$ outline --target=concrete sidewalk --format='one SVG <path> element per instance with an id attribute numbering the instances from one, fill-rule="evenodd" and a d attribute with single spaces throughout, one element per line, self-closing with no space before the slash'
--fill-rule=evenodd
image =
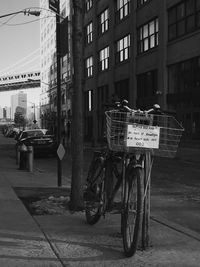
<path id="1" fill-rule="evenodd" d="M 116 266 L 144 266 L 195 267 L 200 266 L 200 239 L 198 235 L 188 234 L 187 229 L 179 228 L 180 231 L 175 230 L 179 226 L 169 227 L 166 221 L 161 223 L 155 220 L 151 220 L 151 247 L 145 251 L 138 250 L 135 256 L 128 259 L 124 257 L 123 253 L 122 240 L 118 233 L 120 232 L 120 214 L 109 214 L 96 225 L 92 226 L 87 225 L 83 213 L 77 213 L 71 214 L 69 211 L 62 215 L 57 215 L 31 216 L 17 196 L 14 188 L 19 186 L 32 188 L 45 187 L 54 187 L 56 183 L 56 177 L 50 174 L 44 173 L 34 169 L 33 173 L 18 170 L 14 157 L 10 157 L 6 151 L 4 154 L 4 160 L 0 162 L 0 210 L 1 214 L 0 227 L 0 267 L 45 266 Z M 1 144 L 1 155 L 4 144 Z"/>

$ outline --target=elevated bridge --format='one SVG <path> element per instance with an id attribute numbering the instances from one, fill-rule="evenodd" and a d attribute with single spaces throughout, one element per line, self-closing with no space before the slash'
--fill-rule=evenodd
<path id="1" fill-rule="evenodd" d="M 29 72 L 18 74 L 9 75 L 5 76 L 0 76 L 0 92 L 16 90 L 20 90 L 25 89 L 40 87 L 40 71 L 36 71 L 32 72 Z"/>

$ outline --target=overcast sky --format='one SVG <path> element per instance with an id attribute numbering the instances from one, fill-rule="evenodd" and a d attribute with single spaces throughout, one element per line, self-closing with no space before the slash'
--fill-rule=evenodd
<path id="1" fill-rule="evenodd" d="M 23 14 L 17 14 L 19 15 L 5 17 L 0 19 L 0 75 L 14 72 L 15 73 L 20 73 L 24 71 L 35 70 L 39 70 L 39 50 L 40 42 L 39 17 L 31 16 L 26 16 Z M 0 16 L 14 12 L 16 12 L 26 8 L 35 7 L 39 7 L 39 0 L 0 0 Z M 10 105 L 10 93 L 0 93 L 0 106 Z M 32 98 L 36 97 L 33 91 L 32 94 Z M 17 92 L 13 92 L 14 95 Z M 32 22 L 34 20 L 38 21 Z"/>

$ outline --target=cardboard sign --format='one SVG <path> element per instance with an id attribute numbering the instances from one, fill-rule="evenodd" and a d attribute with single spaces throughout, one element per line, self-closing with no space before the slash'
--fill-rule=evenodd
<path id="1" fill-rule="evenodd" d="M 128 125 L 127 130 L 127 147 L 149 148 L 158 149 L 159 147 L 160 127 L 156 127 L 147 125 L 142 125 L 134 124 L 132 125 Z"/>

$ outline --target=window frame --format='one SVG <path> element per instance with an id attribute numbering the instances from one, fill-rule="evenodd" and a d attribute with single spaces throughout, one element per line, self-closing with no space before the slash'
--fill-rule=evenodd
<path id="1" fill-rule="evenodd" d="M 93 42 L 93 23 L 91 20 L 85 27 L 85 42 L 87 45 Z M 91 28 L 90 26 L 91 24 Z"/>
<path id="2" fill-rule="evenodd" d="M 122 21 L 129 16 L 130 12 L 130 2 L 132 1 L 128 0 L 116 0 L 116 6 L 115 19 L 116 23 L 118 23 Z M 122 1 L 122 6 L 120 6 L 120 5 Z"/>
<path id="3" fill-rule="evenodd" d="M 93 56 L 90 56 L 85 59 L 85 63 L 86 77 L 89 78 L 93 76 L 93 72 L 94 60 Z"/>
<path id="4" fill-rule="evenodd" d="M 105 71 L 109 69 L 109 61 L 110 53 L 109 49 L 110 50 L 109 46 L 104 47 L 103 49 L 99 50 L 98 57 L 99 67 L 99 71 Z M 104 57 L 101 58 L 101 54 L 102 52 Z"/>
<path id="5" fill-rule="evenodd" d="M 200 1 L 198 0 L 182 0 L 182 1 L 173 6 L 168 9 L 168 41 L 172 41 L 176 39 L 186 35 L 199 29 L 200 29 L 200 2 L 197 6 L 197 1 Z M 193 2 L 193 10 L 189 12 L 188 11 L 187 5 L 190 1 Z M 181 10 L 181 6 L 182 6 L 182 10 L 183 14 L 180 14 Z M 189 23 L 191 23 L 194 25 L 189 25 Z"/>
<path id="6" fill-rule="evenodd" d="M 103 35 L 105 33 L 109 30 L 109 9 L 107 6 L 98 16 L 98 31 L 99 35 Z M 107 18 L 104 17 L 106 17 L 105 12 L 107 12 Z M 101 20 L 103 19 L 103 21 Z M 102 17 L 103 15 L 103 18 Z"/>
<path id="7" fill-rule="evenodd" d="M 157 47 L 158 47 L 159 41 L 159 21 L 158 17 L 156 17 L 154 18 L 142 25 L 138 27 L 137 32 L 137 48 L 138 54 L 142 54 L 151 50 Z M 150 31 L 152 31 L 151 27 L 151 23 L 153 23 L 153 32 Z M 142 33 L 141 31 L 142 29 Z M 145 32 L 146 31 L 148 32 Z M 146 46 L 148 47 L 145 47 Z"/>
<path id="8" fill-rule="evenodd" d="M 120 39 L 119 38 L 116 42 L 116 46 L 115 61 L 116 64 L 119 64 L 125 61 L 129 60 L 130 56 L 131 37 L 130 33 L 126 35 Z M 127 38 L 127 46 L 125 46 L 126 42 L 125 43 L 125 38 Z M 121 45 L 120 43 L 121 41 Z"/>
<path id="9" fill-rule="evenodd" d="M 88 12 L 93 6 L 93 0 L 85 0 L 85 12 Z"/>

